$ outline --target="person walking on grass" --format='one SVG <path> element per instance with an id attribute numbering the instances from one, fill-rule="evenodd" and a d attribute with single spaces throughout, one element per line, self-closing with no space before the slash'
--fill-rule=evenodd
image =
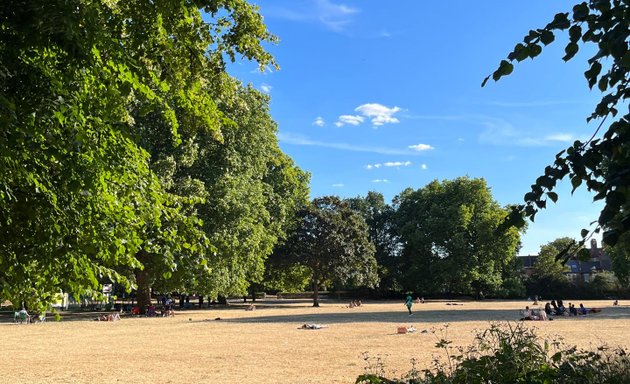
<path id="1" fill-rule="evenodd" d="M 405 305 L 407 308 L 410 316 L 413 314 L 411 309 L 413 304 L 413 300 L 411 295 L 408 295 L 406 299 Z"/>

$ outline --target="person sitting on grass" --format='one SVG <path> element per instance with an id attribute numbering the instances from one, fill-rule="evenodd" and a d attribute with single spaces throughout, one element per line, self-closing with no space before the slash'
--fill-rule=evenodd
<path id="1" fill-rule="evenodd" d="M 532 310 L 531 310 L 529 306 L 526 306 L 524 311 L 522 313 L 523 316 L 521 320 L 531 321 L 532 320 L 536 320 Z"/>

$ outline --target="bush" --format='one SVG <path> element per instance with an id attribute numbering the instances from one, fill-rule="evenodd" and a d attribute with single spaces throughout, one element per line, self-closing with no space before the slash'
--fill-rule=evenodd
<path id="1" fill-rule="evenodd" d="M 442 337 L 435 345 L 446 353 L 446 363 L 436 359 L 433 369 L 417 370 L 414 364 L 411 370 L 400 380 L 386 378 L 382 364 L 377 365 L 378 369 L 371 371 L 375 365 L 370 365 L 364 374 L 357 378 L 356 383 L 367 384 L 461 384 L 490 383 L 497 384 L 520 383 L 544 384 L 565 383 L 595 383 L 599 384 L 612 383 L 630 383 L 630 360 L 624 349 L 613 349 L 603 346 L 594 351 L 579 350 L 575 347 L 569 347 L 558 340 L 541 340 L 534 331 L 526 327 L 521 323 L 509 324 L 494 324 L 488 329 L 477 334 L 472 345 L 465 349 L 450 346 L 451 342 Z"/>

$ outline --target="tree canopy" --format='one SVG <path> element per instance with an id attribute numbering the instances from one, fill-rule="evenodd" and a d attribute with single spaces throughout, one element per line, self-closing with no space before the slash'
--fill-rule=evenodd
<path id="1" fill-rule="evenodd" d="M 394 200 L 397 207 L 395 220 L 402 245 L 401 262 L 403 288 L 426 294 L 433 293 L 453 293 L 481 295 L 491 293 L 499 289 L 503 282 L 502 271 L 509 266 L 515 257 L 520 238 L 519 232 L 513 228 L 497 235 L 495 231 L 507 213 L 493 198 L 484 180 L 461 177 L 454 180 L 434 181 L 417 190 L 406 189 Z"/>
<path id="2" fill-rule="evenodd" d="M 286 242 L 276 253 L 276 257 L 284 258 L 288 260 L 286 264 L 301 266 L 309 270 L 313 289 L 313 306 L 319 306 L 318 294 L 321 285 L 352 286 L 367 286 L 372 287 L 378 283 L 377 268 L 374 245 L 369 241 L 368 228 L 364 219 L 339 198 L 332 196 L 327 196 L 315 199 L 297 213 L 299 219 L 296 227 L 290 234 Z"/>
<path id="3" fill-rule="evenodd" d="M 224 63 L 242 58 L 256 61 L 262 66 L 276 64 L 261 44 L 275 41 L 254 6 L 243 0 L 129 1 L 33 1 L 13 0 L 0 3 L 0 124 L 0 214 L 0 296 L 14 301 L 45 305 L 61 289 L 79 294 L 99 291 L 102 280 L 116 281 L 128 287 L 138 282 L 132 271 L 151 271 L 151 279 L 166 279 L 185 271 L 190 276 L 209 276 L 211 262 L 221 244 L 214 246 L 208 240 L 217 241 L 216 233 L 210 232 L 197 210 L 226 179 L 194 177 L 194 166 L 200 162 L 200 144 L 223 145 L 233 126 L 245 130 L 249 125 L 224 107 L 227 95 L 236 96 L 244 88 L 228 78 Z M 275 137 L 266 130 L 264 138 L 270 147 L 245 177 L 285 181 L 285 185 L 255 185 L 256 196 L 268 196 L 268 201 L 245 199 L 245 204 L 256 204 L 252 214 L 273 203 L 273 196 L 295 180 L 304 189 L 305 176 L 277 149 Z M 268 215 L 255 225 L 269 225 L 269 238 L 258 248 L 241 249 L 259 256 L 268 253 L 273 241 L 281 236 L 282 206 L 271 221 Z M 260 116 L 268 114 L 266 101 L 250 92 L 250 99 L 240 96 L 243 112 L 249 107 Z M 297 175 L 286 181 L 276 174 Z M 213 273 L 220 271 L 215 262 Z"/>
<path id="4" fill-rule="evenodd" d="M 570 12 L 556 14 L 551 22 L 541 28 L 531 30 L 499 66 L 497 70 L 482 82 L 483 87 L 491 76 L 495 81 L 512 73 L 515 63 L 541 55 L 544 46 L 553 43 L 557 33 L 567 33 L 569 41 L 565 47 L 564 62 L 573 59 L 582 45 L 596 45 L 596 53 L 588 59 L 588 68 L 584 73 L 587 85 L 591 89 L 596 88 L 604 95 L 586 121 L 598 121 L 598 126 L 587 141 L 576 140 L 573 145 L 558 153 L 553 163 L 545 168 L 544 174 L 536 180 L 524 197 L 525 203 L 515 207 L 506 220 L 506 225 L 523 226 L 527 217 L 533 221 L 537 212 L 546 207 L 548 201 L 557 202 L 558 196 L 554 189 L 558 181 L 569 177 L 574 191 L 583 185 L 594 194 L 594 200 L 603 200 L 605 203 L 593 232 L 603 231 L 603 242 L 613 246 L 623 234 L 630 231 L 629 193 L 630 179 L 630 116 L 627 103 L 630 93 L 628 88 L 630 64 L 629 38 L 630 28 L 630 4 L 625 0 L 590 0 L 575 5 Z M 593 233 L 588 229 L 582 229 L 580 244 L 584 244 Z"/>

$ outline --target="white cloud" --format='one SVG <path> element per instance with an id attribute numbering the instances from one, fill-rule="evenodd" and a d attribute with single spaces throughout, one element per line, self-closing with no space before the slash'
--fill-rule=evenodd
<path id="1" fill-rule="evenodd" d="M 428 168 L 427 164 L 421 164 L 420 168 L 423 170 L 427 170 Z"/>
<path id="2" fill-rule="evenodd" d="M 412 149 L 416 151 L 422 151 L 431 150 L 435 148 L 430 145 L 420 143 L 422 144 L 410 145 L 408 148 Z"/>
<path id="3" fill-rule="evenodd" d="M 399 123 L 399 120 L 395 117 L 392 116 L 402 109 L 396 106 L 391 108 L 385 106 L 377 103 L 369 103 L 358 106 L 355 111 L 360 113 L 365 116 L 371 119 L 372 124 L 376 126 L 380 126 L 387 123 Z"/>
<path id="4" fill-rule="evenodd" d="M 272 86 L 267 84 L 263 83 L 260 87 L 263 93 L 268 94 L 271 92 L 272 88 Z"/>
<path id="5" fill-rule="evenodd" d="M 366 169 L 368 170 L 377 169 L 381 167 L 406 167 L 412 165 L 412 162 L 408 161 L 403 162 L 399 161 L 392 161 L 388 162 L 371 164 L 366 165 Z"/>
<path id="6" fill-rule="evenodd" d="M 317 126 L 322 127 L 325 125 L 325 122 L 323 118 L 319 116 L 313 121 L 313 123 L 312 124 Z"/>
<path id="7" fill-rule="evenodd" d="M 345 124 L 356 126 L 360 124 L 364 121 L 364 117 L 359 115 L 342 115 L 338 117 L 340 118 L 339 119 L 337 123 L 334 123 L 339 127 L 343 126 Z"/>
<path id="8" fill-rule="evenodd" d="M 382 164 L 386 167 L 395 167 L 406 166 L 410 166 L 412 163 L 409 161 L 402 162 L 399 161 L 395 162 L 386 162 Z"/>
<path id="9" fill-rule="evenodd" d="M 342 187 L 346 186 L 342 183 L 336 183 L 331 185 L 333 186 L 331 187 Z"/>
<path id="10" fill-rule="evenodd" d="M 389 180 L 387 179 L 375 179 L 370 182 L 374 183 L 389 183 Z"/>

